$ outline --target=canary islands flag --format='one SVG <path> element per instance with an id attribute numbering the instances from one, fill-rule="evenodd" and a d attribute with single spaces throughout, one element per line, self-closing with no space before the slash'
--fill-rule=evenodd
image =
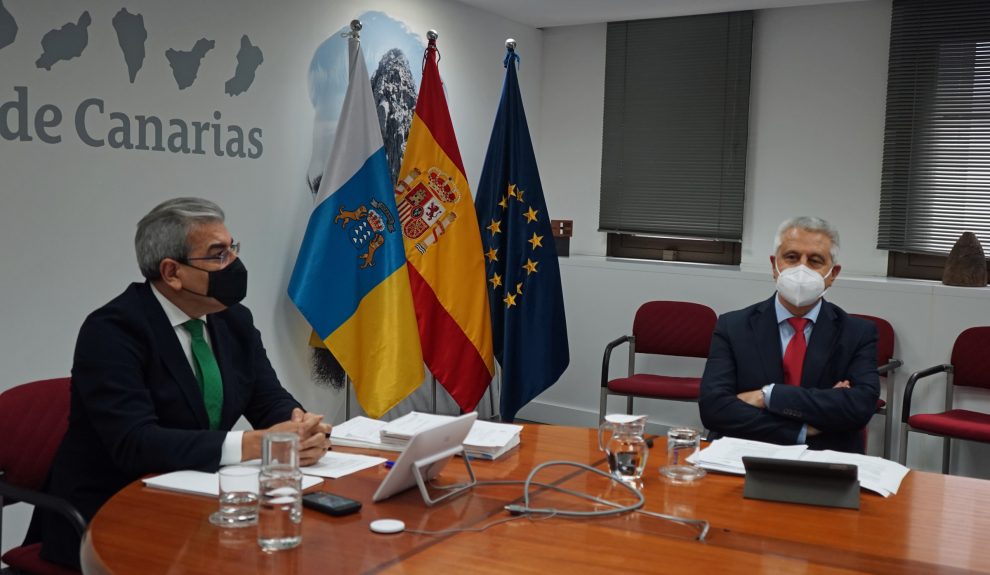
<path id="1" fill-rule="evenodd" d="M 493 130 L 479 184 L 476 205 L 483 238 L 495 357 L 502 369 L 500 413 L 504 420 L 513 420 L 519 409 L 557 381 L 569 363 L 569 350 L 559 266 L 552 231 L 519 89 L 515 64 L 518 57 L 511 49 L 505 60 L 507 70 Z"/>
<path id="2" fill-rule="evenodd" d="M 494 368 L 481 239 L 472 196 L 465 175 L 438 69 L 435 37 L 428 40 L 420 90 L 395 193 L 404 238 L 424 360 L 435 377 L 447 390 L 462 410 L 470 411 L 475 408 L 492 380 Z"/>
<path id="3" fill-rule="evenodd" d="M 423 362 L 398 216 L 368 74 L 358 38 L 352 36 L 349 47 L 350 75 L 332 152 L 329 157 L 289 284 L 290 297 L 351 378 L 357 399 L 368 415 L 377 419 L 419 386 L 424 378 Z"/>

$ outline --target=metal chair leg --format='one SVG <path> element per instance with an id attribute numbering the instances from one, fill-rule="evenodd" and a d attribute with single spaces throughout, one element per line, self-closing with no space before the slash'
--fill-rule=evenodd
<path id="1" fill-rule="evenodd" d="M 608 392 L 607 388 L 603 387 L 600 394 L 599 422 L 599 426 L 604 421 L 605 413 L 606 415 L 607 405 Z"/>
<path id="2" fill-rule="evenodd" d="M 892 447 L 891 443 L 893 435 L 893 426 L 894 412 L 892 408 L 892 404 L 888 401 L 887 410 L 885 415 L 883 437 L 884 444 L 883 447 L 883 457 L 886 459 L 891 460 Z"/>
<path id="3" fill-rule="evenodd" d="M 631 415 L 632 413 L 633 415 L 633 403 L 634 399 L 632 395 L 627 397 L 627 402 L 626 413 Z"/>
<path id="4" fill-rule="evenodd" d="M 951 439 L 948 437 L 944 437 L 943 440 L 942 474 L 949 474 L 950 454 L 950 445 Z"/>
<path id="5" fill-rule="evenodd" d="M 900 439 L 898 463 L 902 465 L 906 465 L 906 461 L 908 444 L 908 437 L 909 425 L 906 423 L 902 423 Z"/>

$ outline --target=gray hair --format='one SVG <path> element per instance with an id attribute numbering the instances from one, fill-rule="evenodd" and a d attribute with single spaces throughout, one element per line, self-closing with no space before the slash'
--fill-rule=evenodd
<path id="1" fill-rule="evenodd" d="M 142 275 L 149 280 L 160 279 L 159 263 L 166 257 L 182 261 L 188 256 L 187 238 L 192 227 L 199 224 L 225 221 L 225 214 L 217 204 L 201 198 L 184 197 L 168 200 L 155 207 L 139 221 L 135 238 L 135 247 L 138 264 Z"/>
<path id="2" fill-rule="evenodd" d="M 800 216 L 792 218 L 786 220 L 780 224 L 774 237 L 772 254 L 776 254 L 782 242 L 782 237 L 784 233 L 791 229 L 795 228 L 811 232 L 823 233 L 831 239 L 831 247 L 830 254 L 833 264 L 837 264 L 840 244 L 839 234 L 836 228 L 823 218 L 807 216 Z"/>

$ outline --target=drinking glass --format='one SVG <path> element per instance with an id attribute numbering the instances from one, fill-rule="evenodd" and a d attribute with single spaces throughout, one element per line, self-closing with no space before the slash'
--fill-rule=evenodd
<path id="1" fill-rule="evenodd" d="M 667 434 L 667 464 L 660 468 L 660 473 L 675 482 L 690 482 L 702 477 L 706 474 L 705 470 L 687 461 L 688 458 L 699 450 L 701 432 L 690 428 L 671 428 Z"/>
<path id="2" fill-rule="evenodd" d="M 227 466 L 218 471 L 219 493 L 219 510 L 209 516 L 210 523 L 223 527 L 244 527 L 256 525 L 258 516 L 259 471 L 257 468 L 238 466 Z"/>
<path id="3" fill-rule="evenodd" d="M 262 464 L 260 476 L 260 505 L 258 519 L 258 545 L 265 551 L 274 551 L 293 548 L 301 544 L 302 494 L 301 481 L 302 475 L 299 469 L 299 449 L 298 436 L 293 433 L 279 433 L 265 433 L 262 446 Z"/>

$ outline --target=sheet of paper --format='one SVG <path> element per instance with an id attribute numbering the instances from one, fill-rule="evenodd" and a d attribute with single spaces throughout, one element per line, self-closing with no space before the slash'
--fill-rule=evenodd
<path id="1" fill-rule="evenodd" d="M 742 475 L 746 472 L 742 462 L 742 457 L 749 456 L 783 459 L 799 459 L 801 454 L 808 449 L 806 445 L 791 445 L 785 446 L 749 440 L 728 437 L 724 437 L 714 441 L 706 448 L 689 457 L 688 461 L 706 469 L 717 471 Z"/>
<path id="2" fill-rule="evenodd" d="M 337 479 L 364 469 L 380 465 L 386 462 L 386 458 L 358 454 L 330 451 L 325 455 L 314 465 L 301 468 L 302 472 L 307 475 Z"/>
<path id="3" fill-rule="evenodd" d="M 809 451 L 801 456 L 801 460 L 831 463 L 844 463 L 857 465 L 859 482 L 862 488 L 876 492 L 885 497 L 896 494 L 901 482 L 908 472 L 908 468 L 898 463 L 878 457 L 859 454 L 831 451 Z"/>
<path id="4" fill-rule="evenodd" d="M 422 431 L 436 426 L 452 419 L 452 416 L 440 415 L 417 412 L 411 412 L 403 416 L 387 423 L 381 430 L 381 436 L 408 439 Z"/>
<path id="5" fill-rule="evenodd" d="M 688 461 L 709 470 L 744 475 L 745 471 L 742 461 L 742 456 L 751 456 L 831 463 L 855 464 L 858 469 L 858 477 L 861 487 L 887 497 L 896 493 L 902 481 L 910 469 L 895 462 L 878 457 L 846 452 L 809 450 L 805 445 L 784 446 L 734 438 L 720 438 L 712 443 L 706 448 L 689 457 Z"/>

